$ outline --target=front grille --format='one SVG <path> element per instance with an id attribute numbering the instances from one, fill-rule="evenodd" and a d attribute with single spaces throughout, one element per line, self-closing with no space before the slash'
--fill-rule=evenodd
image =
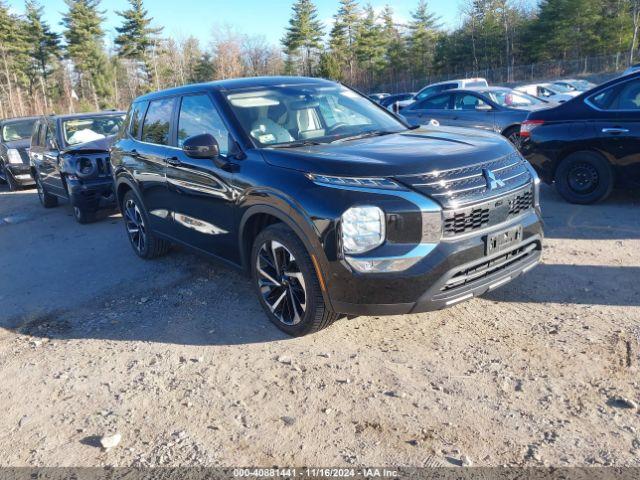
<path id="1" fill-rule="evenodd" d="M 109 158 L 96 158 L 96 163 L 99 175 L 105 175 L 110 174 L 110 165 Z"/>
<path id="2" fill-rule="evenodd" d="M 444 237 L 452 237 L 499 224 L 509 220 L 526 211 L 533 208 L 533 191 L 531 185 L 517 191 L 483 203 L 479 205 L 460 209 L 448 210 L 443 211 L 444 223 L 443 233 Z"/>
<path id="3" fill-rule="evenodd" d="M 423 174 L 399 177 L 398 180 L 433 198 L 442 204 L 444 208 L 454 208 L 480 202 L 490 197 L 494 197 L 502 192 L 508 192 L 522 187 L 531 183 L 532 179 L 526 161 L 519 153 L 515 152 L 491 161 L 443 171 L 436 171 Z M 493 176 L 495 180 L 488 178 L 488 174 Z"/>
<path id="4" fill-rule="evenodd" d="M 449 292 L 463 287 L 472 282 L 482 279 L 498 272 L 504 270 L 518 262 L 523 261 L 533 256 L 540 247 L 538 241 L 534 242 L 518 247 L 503 254 L 497 257 L 458 271 L 453 274 L 440 289 L 441 292 Z"/>

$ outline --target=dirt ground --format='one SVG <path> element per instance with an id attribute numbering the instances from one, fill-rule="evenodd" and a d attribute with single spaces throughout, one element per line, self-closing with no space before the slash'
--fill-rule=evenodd
<path id="1" fill-rule="evenodd" d="M 12 193 L 0 189 L 0 414 L 0 466 L 218 466 L 469 465 L 556 466 L 597 465 L 640 466 L 640 194 L 621 191 L 599 206 L 573 206 L 562 202 L 552 189 L 544 188 L 543 207 L 547 234 L 543 265 L 494 293 L 441 312 L 395 317 L 363 317 L 339 322 L 321 333 L 294 340 L 285 336 L 267 321 L 245 277 L 180 248 L 159 261 L 145 262 L 132 255 L 118 215 L 107 215 L 98 222 L 84 227 L 75 223 L 67 204 L 48 211 L 40 208 L 34 190 Z M 121 442 L 112 449 L 100 448 L 100 437 L 119 432 Z"/>

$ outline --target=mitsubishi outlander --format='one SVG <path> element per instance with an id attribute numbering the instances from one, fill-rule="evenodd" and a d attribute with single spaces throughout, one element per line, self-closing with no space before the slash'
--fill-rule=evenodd
<path id="1" fill-rule="evenodd" d="M 145 95 L 135 100 L 110 154 L 118 204 L 123 214 L 125 230 L 135 253 L 146 260 L 165 254 L 173 243 L 185 245 L 249 272 L 258 297 L 269 319 L 290 335 L 302 335 L 322 329 L 342 316 L 406 314 L 440 309 L 494 290 L 534 267 L 540 260 L 543 236 L 539 207 L 538 176 L 508 140 L 494 133 L 431 125 L 415 128 L 363 96 L 340 84 L 315 78 L 273 77 L 226 80 L 187 86 Z"/>

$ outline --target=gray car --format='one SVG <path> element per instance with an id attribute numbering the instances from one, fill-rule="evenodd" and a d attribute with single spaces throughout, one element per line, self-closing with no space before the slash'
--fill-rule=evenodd
<path id="1" fill-rule="evenodd" d="M 402 114 L 410 124 L 415 125 L 427 124 L 431 120 L 436 120 L 442 125 L 476 128 L 493 131 L 502 134 L 519 147 L 520 141 L 520 125 L 531 111 L 552 107 L 550 103 L 536 97 L 504 87 L 478 87 L 476 88 L 456 89 L 430 96 L 409 106 L 402 110 Z"/>

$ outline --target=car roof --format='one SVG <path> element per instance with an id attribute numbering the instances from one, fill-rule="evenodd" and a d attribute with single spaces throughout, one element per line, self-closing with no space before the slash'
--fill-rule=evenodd
<path id="1" fill-rule="evenodd" d="M 151 93 L 138 97 L 133 101 L 146 101 L 167 96 L 184 94 L 204 90 L 231 91 L 264 87 L 277 87 L 312 85 L 322 85 L 331 86 L 336 85 L 336 83 L 325 79 L 319 78 L 288 76 L 265 76 L 261 77 L 252 77 L 221 80 L 206 83 L 192 84 Z"/>
<path id="2" fill-rule="evenodd" d="M 28 120 L 34 120 L 34 121 L 41 117 L 38 116 L 27 116 L 23 117 L 15 117 L 7 118 L 0 120 L 0 124 L 5 124 L 23 121 Z"/>
<path id="3" fill-rule="evenodd" d="M 105 110 L 107 111 L 91 112 L 75 113 L 56 115 L 50 115 L 45 117 L 54 120 L 61 119 L 59 120 L 74 119 L 91 118 L 99 116 L 120 115 L 124 115 L 127 113 L 123 111 L 113 110 Z"/>

